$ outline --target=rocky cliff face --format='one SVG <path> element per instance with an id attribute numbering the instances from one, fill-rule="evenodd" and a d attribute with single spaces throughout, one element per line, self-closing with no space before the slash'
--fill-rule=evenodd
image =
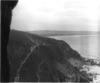
<path id="1" fill-rule="evenodd" d="M 0 51 L 1 55 L 0 57 L 2 58 L 0 62 L 1 62 L 2 65 L 1 66 L 2 70 L 1 68 L 1 75 L 0 73 L 1 77 L 0 76 L 1 80 L 0 81 L 4 82 L 8 82 L 9 80 L 9 64 L 7 52 L 7 46 L 9 38 L 10 28 L 11 18 L 12 14 L 12 10 L 16 5 L 18 1 L 19 0 L 1 0 L 0 3 L 1 1 L 0 5 L 1 3 L 1 31 L 0 35 L 1 33 L 1 38 L 0 39 L 2 40 L 0 46 L 1 44 L 0 48 L 1 46 L 1 51 L 0 49 L 1 53 Z"/>
<path id="2" fill-rule="evenodd" d="M 65 42 L 61 40 L 58 40 L 60 41 L 50 38 L 42 37 L 34 34 L 30 34 L 25 32 L 15 31 L 11 31 L 9 43 L 8 47 L 8 51 L 10 67 L 10 81 L 13 82 L 88 82 L 91 80 L 85 72 L 80 72 L 80 70 L 79 69 L 83 67 L 81 66 L 85 63 L 83 59 L 78 52 L 74 50 Z"/>

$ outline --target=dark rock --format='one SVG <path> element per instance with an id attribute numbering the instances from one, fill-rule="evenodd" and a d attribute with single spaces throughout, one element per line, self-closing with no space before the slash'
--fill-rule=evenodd
<path id="1" fill-rule="evenodd" d="M 1 46 L 2 49 L 1 50 L 2 54 L 1 52 L 2 57 L 1 55 L 1 61 L 0 61 L 2 65 L 1 66 L 2 70 L 1 68 L 1 78 L 0 76 L 1 80 L 0 81 L 5 82 L 9 82 L 9 63 L 7 53 L 7 46 L 9 38 L 10 26 L 12 13 L 12 9 L 14 8 L 17 3 L 17 0 L 1 0 L 1 34 L 0 32 L 1 36 L 1 41 L 2 39 L 1 44 L 0 48 Z"/>
<path id="2" fill-rule="evenodd" d="M 61 40 L 58 40 L 60 41 L 50 38 L 42 37 L 38 35 L 26 33 L 27 32 L 16 31 L 12 30 L 10 36 L 10 38 L 8 47 L 8 51 L 10 67 L 10 81 L 12 82 L 16 81 L 17 82 L 39 82 L 37 81 L 44 82 L 89 82 L 90 80 L 86 73 L 80 72 L 79 69 L 82 65 L 83 63 L 83 59 L 78 52 L 72 49 L 68 44 Z M 79 61 L 79 65 L 78 63 Z"/>

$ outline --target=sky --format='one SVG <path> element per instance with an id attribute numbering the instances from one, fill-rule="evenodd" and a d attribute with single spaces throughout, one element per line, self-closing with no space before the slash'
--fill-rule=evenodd
<path id="1" fill-rule="evenodd" d="M 54 30 L 71 31 L 100 31 L 100 0 L 19 0 L 18 4 L 17 5 L 13 10 L 12 12 L 13 12 L 11 27 L 13 29 L 24 31 L 28 31 L 43 30 Z"/>

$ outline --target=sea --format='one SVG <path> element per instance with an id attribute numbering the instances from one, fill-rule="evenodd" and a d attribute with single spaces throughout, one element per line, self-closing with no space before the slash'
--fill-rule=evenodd
<path id="1" fill-rule="evenodd" d="M 83 57 L 88 58 L 86 59 L 91 59 L 99 61 L 99 65 L 100 63 L 100 35 L 96 35 L 98 34 L 94 35 L 71 35 L 57 36 L 50 36 L 50 38 L 54 38 L 58 40 L 63 40 L 71 46 L 71 48 L 72 48 L 77 51 L 78 51 L 79 54 Z M 100 83 L 100 66 L 95 65 L 91 66 L 84 65 L 83 67 L 83 68 L 87 68 L 85 67 L 84 66 L 88 66 L 86 67 L 91 69 L 88 71 L 86 70 L 88 69 L 83 69 L 83 71 L 87 71 L 85 72 L 94 74 L 93 78 L 93 82 L 90 83 Z"/>
<path id="2" fill-rule="evenodd" d="M 66 35 L 62 36 L 51 36 L 49 37 L 54 38 L 58 40 L 63 40 L 67 43 L 75 50 L 79 52 L 83 57 L 92 58 L 100 60 L 100 36 L 98 35 Z"/>

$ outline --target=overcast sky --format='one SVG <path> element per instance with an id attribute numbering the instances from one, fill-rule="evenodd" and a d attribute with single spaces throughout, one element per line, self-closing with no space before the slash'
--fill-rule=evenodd
<path id="1" fill-rule="evenodd" d="M 13 15 L 12 19 L 11 28 L 14 29 L 25 31 L 42 30 L 62 30 L 80 31 L 84 30 L 91 31 L 100 31 L 100 25 L 99 27 L 100 17 L 100 0 L 19 0 L 18 4 L 17 5 L 14 9 L 13 11 Z"/>

